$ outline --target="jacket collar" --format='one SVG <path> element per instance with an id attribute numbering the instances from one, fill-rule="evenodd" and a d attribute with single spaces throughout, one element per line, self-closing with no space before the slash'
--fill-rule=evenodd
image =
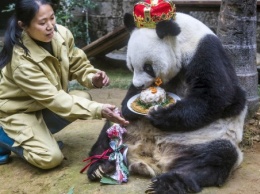
<path id="1" fill-rule="evenodd" d="M 24 31 L 23 31 L 22 35 L 22 39 L 23 43 L 25 46 L 30 52 L 29 54 L 32 59 L 36 62 L 40 62 L 44 60 L 46 57 L 51 56 L 52 56 L 50 53 L 43 48 L 37 45 L 29 35 Z M 53 47 L 54 54 L 56 57 L 58 48 L 64 43 L 64 39 L 61 36 L 56 30 L 54 33 L 54 34 L 53 38 L 51 42 Z M 24 52 L 22 48 L 18 48 L 23 52 L 24 55 Z"/>

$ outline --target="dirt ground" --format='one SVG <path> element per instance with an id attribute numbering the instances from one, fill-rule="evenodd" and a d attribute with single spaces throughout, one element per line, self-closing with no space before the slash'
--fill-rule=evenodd
<path id="1" fill-rule="evenodd" d="M 104 120 L 95 120 L 91 121 L 76 121 L 57 134 L 56 135 L 57 140 L 62 140 L 65 145 L 63 151 L 65 158 L 64 162 L 58 167 L 54 169 L 45 171 L 35 168 L 14 155 L 11 155 L 12 161 L 8 164 L 0 166 L 0 194 L 139 194 L 143 193 L 149 183 L 149 179 L 136 176 L 130 176 L 129 182 L 121 185 L 102 185 L 98 183 L 89 182 L 87 178 L 86 174 L 80 174 L 80 170 L 86 165 L 83 161 L 87 156 L 87 154 L 95 141 L 103 125 Z M 260 193 L 260 150 L 259 135 L 260 131 L 259 116 L 258 114 L 247 122 L 246 129 L 247 136 L 251 136 L 244 142 L 251 145 L 244 148 L 244 160 L 240 168 L 236 170 L 227 183 L 220 188 L 209 188 L 203 189 L 202 194 L 256 194 Z M 90 90 L 95 101 L 112 103 L 119 106 L 127 90 L 115 89 Z"/>

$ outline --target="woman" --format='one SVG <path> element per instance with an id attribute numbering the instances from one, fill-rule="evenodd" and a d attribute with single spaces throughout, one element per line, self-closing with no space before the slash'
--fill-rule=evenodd
<path id="1" fill-rule="evenodd" d="M 80 94 L 75 95 L 67 93 L 68 87 L 68 81 L 75 79 L 83 85 L 89 88 L 95 87 L 100 88 L 109 84 L 109 79 L 104 72 L 94 68 L 89 62 L 83 51 L 74 46 L 74 40 L 70 31 L 64 27 L 56 24 L 54 12 L 51 3 L 47 0 L 20 0 L 16 3 L 14 16 L 10 20 L 5 36 L 3 49 L 0 54 L 1 77 L 0 84 L 0 164 L 8 163 L 9 156 L 12 151 L 33 165 L 43 169 L 50 169 L 60 164 L 63 159 L 63 155 L 58 144 L 54 138 L 53 133 L 57 132 L 76 119 L 97 119 L 106 118 L 113 122 L 116 122 L 122 125 L 126 125 L 129 123 L 114 112 L 116 106 L 108 104 L 102 104 L 97 102 L 91 101 L 90 96 L 83 92 Z"/>

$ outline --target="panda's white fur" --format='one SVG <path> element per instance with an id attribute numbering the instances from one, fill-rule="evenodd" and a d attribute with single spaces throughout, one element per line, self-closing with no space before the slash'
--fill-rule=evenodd
<path id="1" fill-rule="evenodd" d="M 127 127 L 127 132 L 123 142 L 128 145 L 128 162 L 130 173 L 155 177 L 146 193 L 174 193 L 199 192 L 204 186 L 218 186 L 224 184 L 231 172 L 243 161 L 243 155 L 238 146 L 242 139 L 244 122 L 247 111 L 245 93 L 240 87 L 234 70 L 228 59 L 220 42 L 215 34 L 205 25 L 191 16 L 177 12 L 175 21 L 167 23 L 178 30 L 167 34 L 159 24 L 156 29 L 136 28 L 128 24 L 128 27 L 131 31 L 127 52 L 127 67 L 134 72 L 132 83 L 122 103 L 122 115 L 131 122 Z M 160 77 L 163 82 L 162 86 L 167 92 L 171 92 L 180 96 L 181 100 L 176 103 L 165 108 L 152 108 L 147 116 L 140 116 L 130 111 L 127 106 L 127 101 L 133 96 L 154 83 L 156 77 Z M 92 180 L 100 179 L 99 175 L 103 173 L 109 173 L 113 164 L 102 160 L 92 165 L 88 171 L 88 177 Z M 101 153 L 108 148 L 108 142 L 106 130 L 109 126 L 108 122 L 104 127 L 97 141 L 90 152 L 90 156 Z M 129 23 L 133 23 L 131 15 Z M 161 37 L 160 32 L 166 34 Z"/>

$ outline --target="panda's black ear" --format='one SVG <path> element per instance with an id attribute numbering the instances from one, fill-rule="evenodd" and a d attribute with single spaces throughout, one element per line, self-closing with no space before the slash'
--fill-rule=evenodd
<path id="1" fill-rule="evenodd" d="M 134 30 L 135 28 L 135 24 L 133 15 L 129 13 L 126 13 L 124 16 L 124 24 L 125 26 L 130 32 Z"/>
<path id="2" fill-rule="evenodd" d="M 163 20 L 165 21 L 161 21 L 156 24 L 156 32 L 159 38 L 164 38 L 164 37 L 169 35 L 170 36 L 177 36 L 181 31 L 181 30 L 178 24 L 172 20 Z"/>

